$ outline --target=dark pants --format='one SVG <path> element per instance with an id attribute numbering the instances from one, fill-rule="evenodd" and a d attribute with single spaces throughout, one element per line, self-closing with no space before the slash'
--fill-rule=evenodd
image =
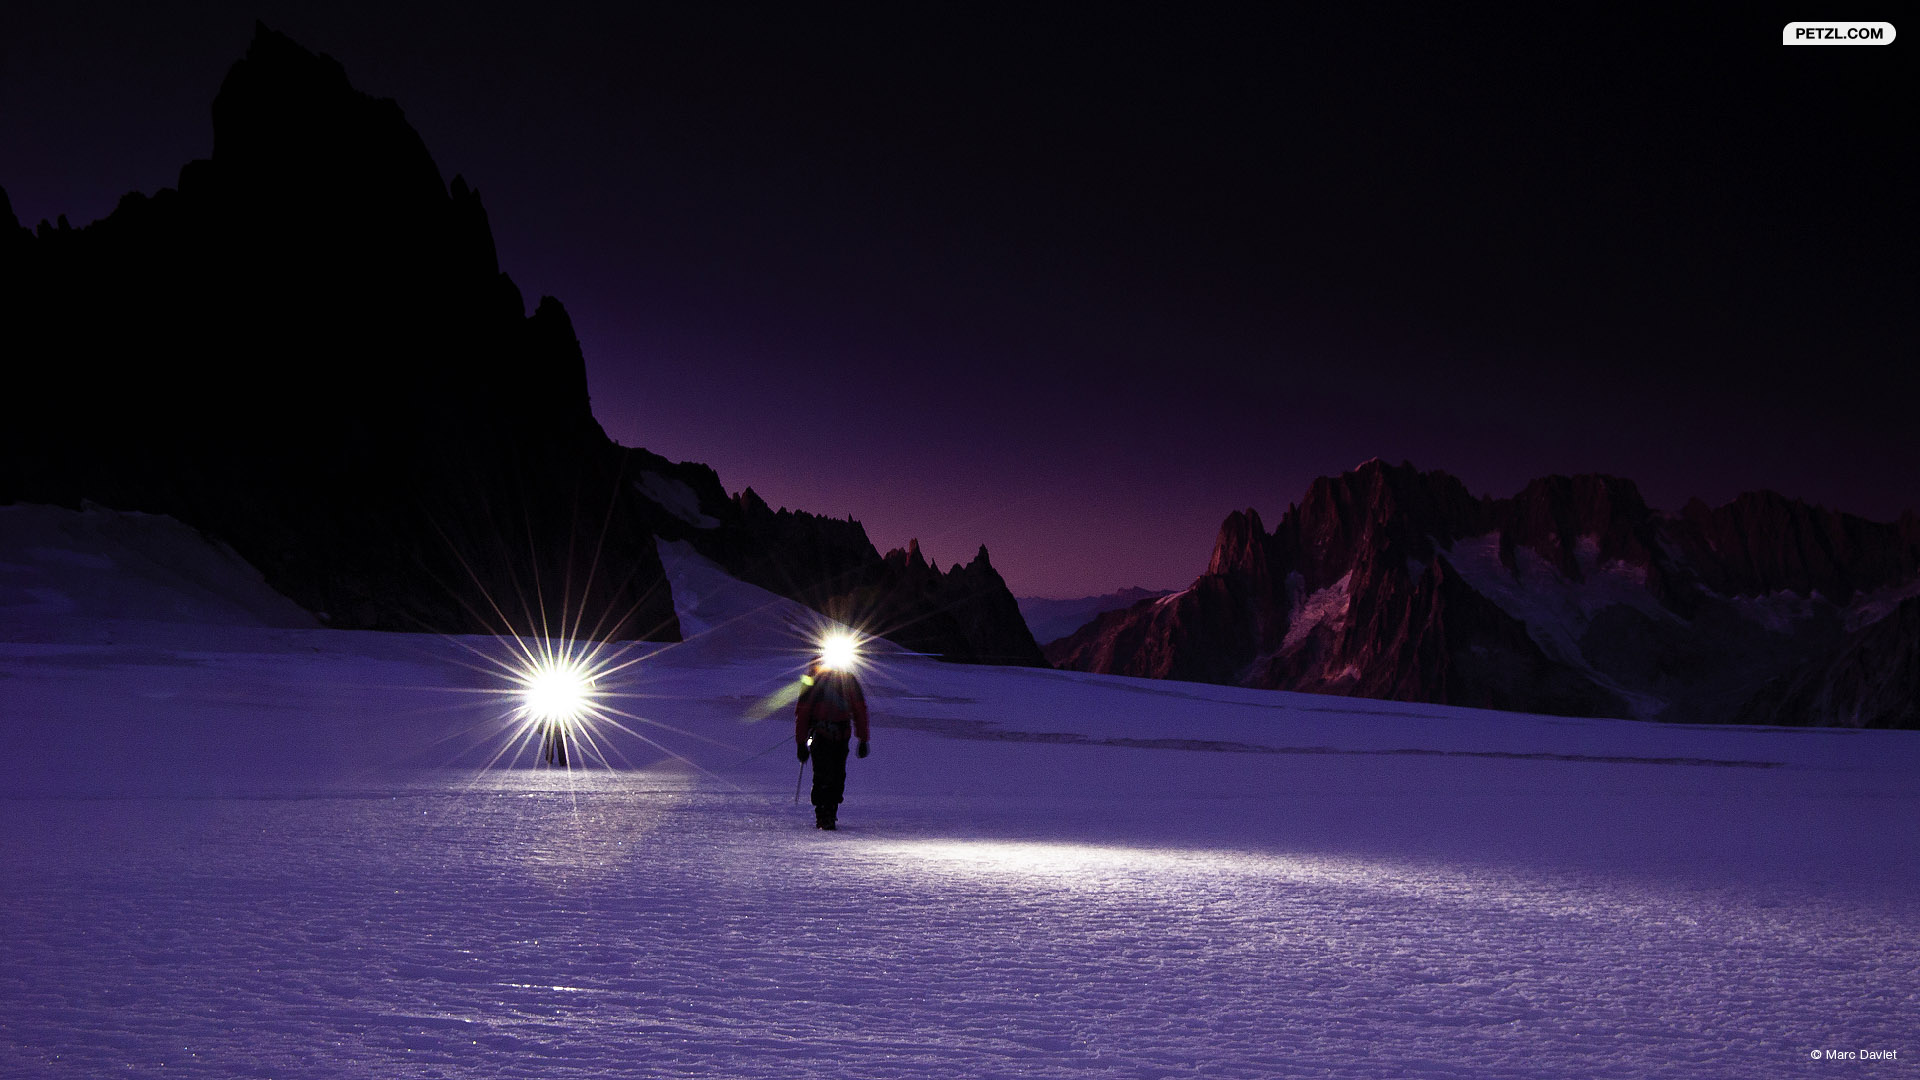
<path id="1" fill-rule="evenodd" d="M 835 821 L 838 806 L 843 799 L 849 746 L 846 741 L 816 740 L 812 746 L 813 782 L 811 801 L 816 809 L 816 820 L 823 822 Z"/>

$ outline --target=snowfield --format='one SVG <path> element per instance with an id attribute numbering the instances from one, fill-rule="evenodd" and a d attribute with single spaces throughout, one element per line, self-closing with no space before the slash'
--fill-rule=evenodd
<path id="1" fill-rule="evenodd" d="M 595 741 L 619 768 L 535 769 L 477 652 L 506 656 L 502 642 L 277 626 L 244 574 L 183 615 L 148 566 L 104 540 L 62 551 L 36 518 L 31 547 L 0 547 L 0 689 L 6 828 L 0 831 L 0 1076 L 185 1077 L 1734 1077 L 1900 1075 L 1920 1053 L 1920 739 L 1903 732 L 1700 728 L 1530 716 L 1045 671 L 962 667 L 886 651 L 872 657 L 873 757 L 852 763 L 840 833 L 817 833 L 796 791 L 788 706 L 811 615 L 724 575 L 679 544 L 662 547 L 692 641 L 628 649 L 632 665 L 605 681 L 634 735 L 604 726 Z M 102 573 L 144 581 L 141 604 L 99 607 Z M 1813 1060 L 1826 1051 L 1897 1050 L 1895 1060 Z"/>

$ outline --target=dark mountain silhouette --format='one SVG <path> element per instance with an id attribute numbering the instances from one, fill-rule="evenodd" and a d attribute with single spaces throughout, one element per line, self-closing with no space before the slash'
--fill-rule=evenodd
<path id="1" fill-rule="evenodd" d="M 1765 714 L 1775 722 L 1844 723 L 1832 702 L 1862 699 L 1868 723 L 1905 714 L 1889 703 L 1906 683 L 1876 676 L 1871 658 L 1903 655 L 1911 637 L 1898 619 L 1883 620 L 1843 641 L 1848 623 L 1859 624 L 1920 578 L 1920 533 L 1912 514 L 1885 525 L 1762 492 L 1714 509 L 1697 502 L 1675 516 L 1652 511 L 1629 480 L 1595 475 L 1542 478 L 1509 499 L 1475 498 L 1451 475 L 1371 461 L 1342 476 L 1318 480 L 1270 533 L 1252 510 L 1227 516 L 1205 573 L 1188 590 L 1106 615 L 1045 651 L 1058 666 L 1093 671 L 1552 713 L 1712 721 Z"/>
<path id="2" fill-rule="evenodd" d="M 482 632 L 585 611 L 582 633 L 676 641 L 679 632 L 653 529 L 678 520 L 646 492 L 642 474 L 657 457 L 613 444 L 593 417 L 579 344 L 562 303 L 545 296 L 529 315 L 520 292 L 499 267 L 481 195 L 458 175 L 448 184 L 396 103 L 354 91 L 340 65 L 262 27 L 215 97 L 213 155 L 183 167 L 177 188 L 126 196 L 109 217 L 77 230 L 63 219 L 27 232 L 0 190 L 0 318 L 7 328 L 13 408 L 0 436 L 0 502 L 81 503 L 167 514 L 228 542 L 280 592 L 339 627 Z M 857 524 L 753 509 L 751 492 L 702 539 L 701 547 L 752 579 L 821 608 L 861 589 L 878 589 L 904 621 L 902 643 L 959 659 L 1040 657 L 984 553 L 965 574 L 915 578 L 893 574 Z"/>
<path id="3" fill-rule="evenodd" d="M 643 450 L 630 450 L 628 474 L 651 508 L 650 529 L 662 538 L 685 541 L 739 578 L 793 598 L 846 623 L 880 634 L 905 647 L 962 662 L 1046 666 L 1045 660 L 983 545 L 971 563 L 941 572 L 922 557 L 917 543 L 879 555 L 859 522 L 770 507 L 751 487 L 729 498 L 712 468 L 696 463 L 674 463 Z"/>

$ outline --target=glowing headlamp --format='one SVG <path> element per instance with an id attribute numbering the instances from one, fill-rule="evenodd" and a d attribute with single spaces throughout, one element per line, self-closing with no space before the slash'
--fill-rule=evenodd
<path id="1" fill-rule="evenodd" d="M 519 674 L 522 715 L 535 721 L 569 723 L 576 721 L 593 707 L 596 689 L 590 670 L 577 661 L 569 659 L 555 659 L 538 662 Z"/>
<path id="2" fill-rule="evenodd" d="M 858 642 L 852 634 L 839 631 L 825 635 L 820 644 L 820 663 L 826 669 L 843 671 L 850 670 L 857 662 L 859 653 Z"/>

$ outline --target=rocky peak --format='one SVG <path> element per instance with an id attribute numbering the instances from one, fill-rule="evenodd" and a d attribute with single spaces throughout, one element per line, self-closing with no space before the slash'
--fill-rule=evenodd
<path id="1" fill-rule="evenodd" d="M 984 542 L 978 549 L 975 556 L 968 565 L 968 569 L 975 569 L 992 570 L 989 553 Z"/>
<path id="2" fill-rule="evenodd" d="M 915 539 L 906 550 L 892 549 L 882 558 L 878 573 L 866 576 L 858 587 L 834 597 L 824 608 L 834 617 L 882 635 L 906 647 L 958 661 L 1045 666 L 1044 659 L 1002 578 L 993 568 L 984 544 L 969 565 L 955 565 L 945 574 L 925 560 Z"/>
<path id="3" fill-rule="evenodd" d="M 393 99 L 377 99 L 352 88 L 340 63 L 329 55 L 312 53 L 258 22 L 245 57 L 231 67 L 213 103 L 214 163 L 231 178 L 260 184 L 278 195 L 321 194 L 353 204 L 373 204 L 388 217 L 417 211 L 423 203 L 446 200 L 445 184 L 427 148 Z"/>
<path id="4" fill-rule="evenodd" d="M 1517 496 L 1494 504 L 1495 526 L 1501 530 L 1500 560 L 1511 570 L 1516 566 L 1515 553 L 1518 548 L 1530 548 L 1572 581 L 1584 577 L 1576 552 L 1583 536 L 1595 538 L 1599 562 L 1624 561 L 1645 566 L 1652 560 L 1652 514 L 1633 481 L 1599 474 L 1583 474 L 1570 477 L 1554 475 L 1531 481 Z"/>
<path id="5" fill-rule="evenodd" d="M 0 299 L 13 348 L 35 374 L 29 397 L 56 404 L 0 436 L 0 497 L 70 503 L 80 498 L 172 515 L 231 544 L 285 594 L 343 627 L 482 629 L 489 606 L 465 589 L 505 598 L 529 581 L 578 583 L 592 605 L 631 616 L 606 631 L 619 636 L 676 637 L 671 600 L 636 501 L 617 494 L 593 507 L 579 492 L 619 492 L 619 454 L 592 418 L 579 342 L 564 307 L 547 297 L 529 317 L 519 292 L 500 272 L 481 198 L 462 178 L 450 193 L 425 146 L 395 104 L 355 91 L 339 64 L 260 26 L 245 57 L 231 67 L 214 103 L 214 152 L 182 168 L 179 188 L 126 196 L 106 219 L 0 251 Z M 606 533 L 601 553 L 622 575 L 571 574 L 569 537 Z M 298 374 L 300 393 L 283 394 L 269 369 Z M 47 362 L 55 357 L 87 357 L 84 367 Z"/>
<path id="6" fill-rule="evenodd" d="M 575 432 L 594 434 L 599 442 L 610 443 L 592 413 L 583 353 L 570 317 L 557 297 L 544 296 L 525 325 L 538 355 L 547 359 L 543 377 L 518 379 L 515 392 L 522 397 L 516 408 L 526 408 L 552 421 L 563 418 L 566 425 Z"/>
<path id="7" fill-rule="evenodd" d="M 1816 591 L 1833 602 L 1846 604 L 1855 594 L 1911 578 L 1920 568 L 1920 529 L 1913 524 L 1911 514 L 1892 524 L 1877 523 L 1768 491 L 1743 493 L 1721 507 L 1709 507 L 1699 499 L 1692 500 L 1666 530 L 1708 588 L 1727 596 L 1763 595 L 1786 590 L 1805 597 Z"/>
<path id="8" fill-rule="evenodd" d="M 1210 574 L 1238 574 L 1265 577 L 1269 572 L 1270 555 L 1267 534 L 1256 509 L 1230 512 L 1222 524 L 1206 572 Z"/>
<path id="9" fill-rule="evenodd" d="M 752 522 L 773 517 L 773 510 L 750 485 L 734 497 L 735 503 L 748 521 Z"/>
<path id="10" fill-rule="evenodd" d="M 1252 511 L 1234 512 L 1223 522 L 1206 572 L 1179 595 L 1108 612 L 1048 646 L 1048 657 L 1078 670 L 1566 714 L 1727 721 L 1762 682 L 1813 656 L 1797 673 L 1778 679 L 1748 712 L 1760 722 L 1911 726 L 1920 596 L 1893 604 L 1920 587 L 1920 514 L 1881 525 L 1769 493 L 1748 494 L 1718 508 L 1695 500 L 1676 518 L 1654 513 L 1631 481 L 1597 474 L 1542 477 L 1506 499 L 1472 498 L 1458 479 L 1374 460 L 1336 477 L 1319 478 L 1269 535 Z M 1524 574 L 1504 582 L 1482 546 L 1464 550 L 1455 542 L 1498 530 L 1508 571 L 1530 550 L 1560 570 L 1559 580 Z M 1893 611 L 1842 641 L 1844 606 L 1858 592 L 1896 586 L 1865 609 Z M 1645 572 L 1585 581 L 1597 561 L 1636 564 Z M 1283 588 L 1298 572 L 1308 591 Z M 1770 595 L 1798 591 L 1801 602 Z"/>
<path id="11" fill-rule="evenodd" d="M 1433 539 L 1445 543 L 1483 530 L 1485 510 L 1459 480 L 1442 471 L 1422 472 L 1406 461 L 1395 467 L 1375 458 L 1338 477 L 1319 477 L 1310 487 L 1297 512 L 1291 510 L 1275 532 L 1285 560 L 1304 577 L 1310 590 L 1326 587 L 1352 570 L 1356 553 L 1365 550 L 1388 550 L 1397 558 L 1423 561 L 1431 555 Z"/>
<path id="12" fill-rule="evenodd" d="M 905 549 L 890 549 L 883 558 L 884 563 L 895 573 L 915 581 L 921 581 L 931 577 L 941 576 L 938 568 L 930 564 L 923 555 L 917 538 L 912 538 Z"/>
<path id="13" fill-rule="evenodd" d="M 267 261 L 289 253 L 296 278 L 287 288 L 319 293 L 327 303 L 364 303 L 388 291 L 421 296 L 415 303 L 434 303 L 449 285 L 481 294 L 464 300 L 457 318 L 473 306 L 504 306 L 497 257 L 480 197 L 460 178 L 451 193 L 427 148 L 396 103 L 354 90 L 337 60 L 311 52 L 261 24 L 244 56 L 231 67 L 213 104 L 214 148 L 210 158 L 191 162 L 180 172 L 179 191 L 210 219 L 205 223 L 242 257 Z"/>

